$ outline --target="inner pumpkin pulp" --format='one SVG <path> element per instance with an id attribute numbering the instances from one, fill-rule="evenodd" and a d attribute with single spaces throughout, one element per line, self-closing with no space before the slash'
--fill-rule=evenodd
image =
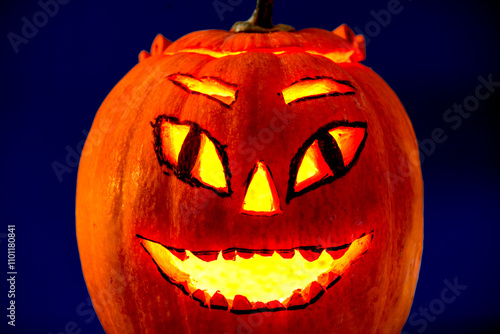
<path id="1" fill-rule="evenodd" d="M 304 308 L 313 303 L 330 287 L 336 283 L 353 262 L 360 258 L 367 250 L 372 240 L 373 233 L 363 236 L 344 246 L 327 248 L 311 247 L 298 247 L 298 249 L 280 250 L 230 250 L 215 252 L 192 252 L 188 250 L 166 247 L 159 243 L 140 236 L 142 245 L 151 256 L 162 275 L 170 282 L 178 286 L 185 293 L 197 300 L 203 306 L 215 309 L 225 309 L 237 313 L 247 313 L 257 311 Z"/>

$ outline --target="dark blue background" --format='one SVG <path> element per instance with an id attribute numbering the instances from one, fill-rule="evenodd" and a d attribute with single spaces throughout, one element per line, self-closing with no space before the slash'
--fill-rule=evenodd
<path id="1" fill-rule="evenodd" d="M 79 304 L 86 301 L 88 295 L 81 271 L 75 233 L 75 194 L 77 170 L 64 174 L 60 183 L 51 166 L 54 161 L 65 163 L 67 145 L 76 150 L 90 128 L 96 111 L 112 87 L 136 64 L 139 51 L 148 48 L 158 32 L 173 41 L 191 31 L 210 28 L 229 29 L 234 21 L 248 18 L 255 5 L 254 0 L 243 0 L 220 18 L 214 9 L 212 0 L 170 1 L 166 0 L 122 1 L 73 0 L 59 7 L 59 12 L 15 53 L 7 37 L 10 31 L 21 35 L 22 16 L 32 21 L 33 15 L 41 9 L 35 0 L 26 1 L 2 0 L 0 6 L 1 62 L 1 204 L 0 257 L 2 264 L 0 299 L 1 327 L 6 328 L 7 287 L 5 283 L 7 244 L 5 236 L 7 224 L 17 224 L 17 326 L 16 333 L 60 333 L 73 320 L 82 333 L 98 333 L 103 331 L 96 318 L 88 323 L 75 311 Z M 364 63 L 382 76 L 397 93 L 405 106 L 420 141 L 430 138 L 434 129 L 443 128 L 448 140 L 436 146 L 433 154 L 426 154 L 422 165 L 425 187 L 425 236 L 423 260 L 412 311 L 417 313 L 414 324 L 407 323 L 405 331 L 409 333 L 444 333 L 491 332 L 500 329 L 499 256 L 500 221 L 498 217 L 500 176 L 499 123 L 500 87 L 454 131 L 443 119 L 444 111 L 475 93 L 479 75 L 500 82 L 500 18 L 493 2 L 450 0 L 440 1 L 400 0 L 404 9 L 368 43 L 368 58 Z M 363 30 L 374 17 L 370 12 L 387 9 L 388 0 L 364 1 L 276 0 L 274 22 L 288 23 L 296 28 L 317 27 L 332 30 L 343 22 Z M 439 307 L 445 280 L 455 281 L 468 287 L 434 317 L 427 320 L 418 313 L 420 308 Z"/>

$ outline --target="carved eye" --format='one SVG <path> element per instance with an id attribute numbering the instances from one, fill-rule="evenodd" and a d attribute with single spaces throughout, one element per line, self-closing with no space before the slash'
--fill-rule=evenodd
<path id="1" fill-rule="evenodd" d="M 237 85 L 228 83 L 216 77 L 203 77 L 199 79 L 187 74 L 172 74 L 166 78 L 173 82 L 173 83 L 191 94 L 200 94 L 217 101 L 226 107 L 229 107 L 236 101 L 238 92 Z"/>
<path id="2" fill-rule="evenodd" d="M 292 199 L 314 189 L 331 182 L 347 173 L 356 162 L 364 146 L 367 134 L 366 130 L 367 126 L 365 122 L 349 122 L 332 122 L 319 130 L 304 143 L 292 160 L 290 168 L 290 176 L 287 197 L 287 203 Z"/>
<path id="3" fill-rule="evenodd" d="M 198 124 L 191 122 L 181 122 L 176 118 L 162 115 L 157 118 L 155 125 L 153 123 L 155 140 L 155 149 L 160 165 L 164 165 L 169 169 L 181 180 L 193 186 L 202 187 L 212 190 L 222 196 L 228 196 L 232 193 L 230 187 L 230 174 L 227 156 L 223 146 L 205 130 L 201 128 Z"/>

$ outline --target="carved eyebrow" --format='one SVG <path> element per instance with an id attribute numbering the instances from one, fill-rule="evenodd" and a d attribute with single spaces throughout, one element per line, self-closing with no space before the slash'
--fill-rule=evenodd
<path id="1" fill-rule="evenodd" d="M 283 89 L 282 93 L 286 104 L 303 101 L 314 98 L 320 98 L 328 96 L 350 95 L 354 95 L 356 90 L 352 84 L 348 81 L 334 79 L 330 77 L 314 77 L 316 78 L 306 77 L 292 84 L 288 87 Z"/>
<path id="2" fill-rule="evenodd" d="M 238 90 L 237 85 L 228 83 L 216 77 L 203 77 L 199 79 L 187 74 L 178 73 L 167 76 L 167 79 L 171 81 L 176 85 L 180 87 L 189 93 L 204 95 L 219 102 L 224 106 L 229 107 L 236 101 Z"/>

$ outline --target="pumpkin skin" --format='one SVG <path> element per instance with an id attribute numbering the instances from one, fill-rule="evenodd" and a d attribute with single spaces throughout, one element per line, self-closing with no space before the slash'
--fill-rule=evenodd
<path id="1" fill-rule="evenodd" d="M 418 154 L 417 142 L 410 122 L 397 96 L 379 76 L 359 62 L 364 58 L 363 41 L 343 25 L 334 33 L 318 29 L 307 29 L 296 32 L 238 33 L 211 30 L 192 33 L 171 44 L 160 36 L 154 41 L 151 53 L 141 52 L 140 61 L 114 88 L 100 107 L 82 153 L 78 175 L 76 212 L 78 245 L 86 283 L 100 321 L 107 333 L 328 333 L 335 332 L 400 333 L 409 313 L 419 272 L 423 237 L 423 185 L 419 166 L 395 184 L 389 175 L 400 175 L 401 161 L 413 161 Z M 373 238 L 366 253 L 346 270 L 341 280 L 305 309 L 246 314 L 204 308 L 173 284 L 166 281 L 141 245 L 140 235 L 165 245 L 194 251 L 221 250 L 236 247 L 250 249 L 283 249 L 313 245 L 341 245 L 350 243 L 371 231 Z M 229 160 L 231 196 L 219 197 L 212 190 L 187 184 L 158 164 L 151 124 L 161 115 L 196 123 L 224 145 Z M 367 124 L 368 136 L 356 164 L 342 177 L 286 202 L 292 160 L 307 139 L 325 125 L 337 121 L 362 122 Z M 248 174 L 261 159 L 271 172 L 279 196 L 282 213 L 270 217 L 241 214 Z M 348 81 L 357 89 L 355 95 L 329 96 L 286 105 L 280 92 L 298 80 L 325 76 Z M 199 94 L 190 94 L 165 78 L 176 73 L 189 74 L 196 78 L 214 77 L 238 86 L 237 100 L 229 107 Z M 283 126 L 265 143 L 252 140 L 279 120 Z M 336 51 L 342 54 L 339 62 L 304 50 L 325 54 Z"/>

